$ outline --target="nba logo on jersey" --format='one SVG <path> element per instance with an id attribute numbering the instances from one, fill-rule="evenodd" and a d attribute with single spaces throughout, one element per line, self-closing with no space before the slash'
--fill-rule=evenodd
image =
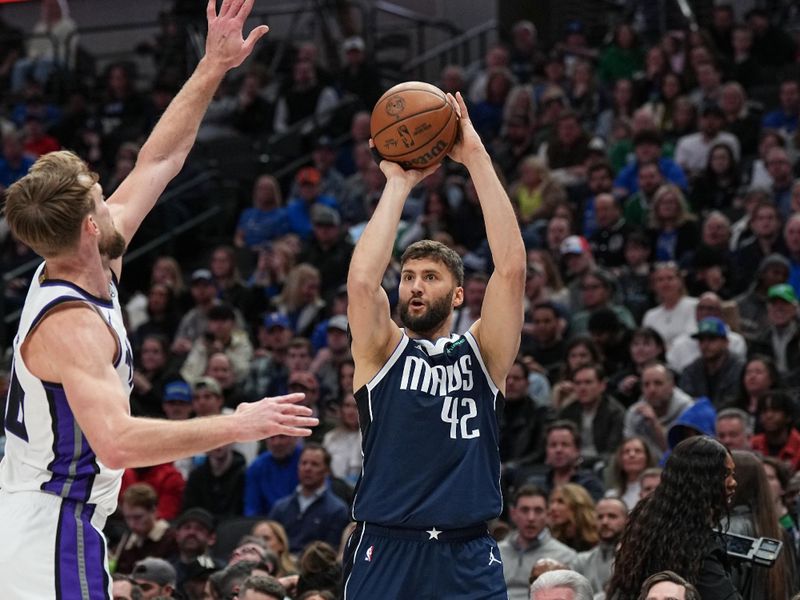
<path id="1" fill-rule="evenodd" d="M 372 560 L 373 555 L 374 545 L 372 545 L 366 550 L 365 557 L 365 561 L 367 562 L 371 562 Z"/>

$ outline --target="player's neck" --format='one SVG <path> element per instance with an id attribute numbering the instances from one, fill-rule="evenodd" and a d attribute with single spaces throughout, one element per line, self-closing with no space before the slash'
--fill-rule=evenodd
<path id="1" fill-rule="evenodd" d="M 71 282 L 97 297 L 109 298 L 109 284 L 111 280 L 111 271 L 107 261 L 90 260 L 78 253 L 46 259 L 45 275 L 49 279 L 57 279 Z"/>
<path id="2" fill-rule="evenodd" d="M 418 332 L 411 330 L 408 326 L 404 327 L 404 330 L 410 339 L 420 339 L 427 340 L 434 343 L 441 338 L 449 338 L 450 336 L 452 318 L 448 318 L 440 327 L 428 332 Z"/>

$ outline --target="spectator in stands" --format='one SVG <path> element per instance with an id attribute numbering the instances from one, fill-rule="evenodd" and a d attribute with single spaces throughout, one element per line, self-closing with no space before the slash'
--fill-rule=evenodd
<path id="1" fill-rule="evenodd" d="M 627 23 L 620 23 L 615 29 L 612 43 L 600 54 L 598 73 L 602 81 L 608 84 L 622 78 L 631 79 L 634 74 L 642 69 L 644 65 L 644 53 L 640 45 L 633 27 Z"/>
<path id="2" fill-rule="evenodd" d="M 164 383 L 161 405 L 161 411 L 168 420 L 188 420 L 192 415 L 191 392 L 191 387 L 183 379 L 178 378 Z"/>
<path id="3" fill-rule="evenodd" d="M 624 305 L 629 309 L 637 323 L 641 322 L 645 313 L 653 304 L 651 297 L 650 257 L 651 253 L 651 242 L 643 231 L 634 229 L 626 238 L 623 249 L 625 264 L 617 272 L 617 285 L 619 297 Z"/>
<path id="4" fill-rule="evenodd" d="M 533 116 L 526 112 L 522 114 L 513 113 L 505 117 L 500 134 L 494 141 L 491 147 L 492 154 L 495 161 L 499 166 L 507 181 L 512 181 L 517 174 L 521 162 L 534 153 L 536 149 L 533 140 Z M 514 96 L 519 94 L 516 87 L 509 95 L 509 103 L 513 102 Z"/>
<path id="5" fill-rule="evenodd" d="M 275 133 L 286 133 L 294 126 L 312 116 L 316 117 L 316 125 L 325 125 L 330 119 L 332 111 L 338 101 L 337 93 L 333 88 L 322 82 L 318 76 L 317 66 L 311 60 L 297 60 L 292 67 L 292 78 L 283 87 L 278 96 L 273 127 Z M 306 122 L 301 128 L 300 133 L 309 133 L 312 127 L 310 122 Z"/>
<path id="6" fill-rule="evenodd" d="M 596 209 L 596 198 L 601 195 L 611 193 L 613 188 L 613 171 L 610 165 L 606 161 L 601 161 L 588 168 L 588 172 L 587 185 L 589 194 L 581 201 L 578 210 L 578 221 L 580 229 L 583 235 L 588 238 L 592 236 L 596 233 L 598 227 Z"/>
<path id="7" fill-rule="evenodd" d="M 33 28 L 25 48 L 25 56 L 15 62 L 11 76 L 11 91 L 15 93 L 21 92 L 28 79 L 32 78 L 44 87 L 52 74 L 59 70 L 68 70 L 74 67 L 79 38 L 76 22 L 70 17 L 67 0 L 42 0 L 40 16 Z"/>
<path id="8" fill-rule="evenodd" d="M 237 381 L 243 381 L 248 372 L 249 362 L 253 353 L 253 349 L 246 332 L 237 326 L 235 314 L 231 306 L 226 304 L 220 304 L 211 307 L 208 312 L 208 322 L 205 333 L 202 337 L 195 342 L 181 369 L 181 376 L 188 381 L 193 382 L 206 373 L 210 356 L 217 352 L 222 352 L 229 358 Z"/>
<path id="9" fill-rule="evenodd" d="M 471 107 L 471 119 L 481 137 L 491 144 L 500 132 L 503 122 L 503 111 L 511 89 L 516 82 L 510 69 L 499 67 L 491 70 L 488 74 L 485 99 Z"/>
<path id="10" fill-rule="evenodd" d="M 251 531 L 251 535 L 262 538 L 267 545 L 268 549 L 275 553 L 279 560 L 277 576 L 284 576 L 293 574 L 297 572 L 297 565 L 293 557 L 289 552 L 289 544 L 287 535 L 285 530 L 281 524 L 275 521 L 267 520 L 256 522 Z"/>
<path id="11" fill-rule="evenodd" d="M 696 175 L 691 184 L 691 191 L 689 199 L 692 210 L 696 215 L 705 216 L 710 210 L 729 210 L 736 195 L 740 184 L 740 172 L 738 163 L 729 145 L 719 141 L 710 147 L 704 171 Z"/>
<path id="12" fill-rule="evenodd" d="M 595 266 L 589 243 L 583 236 L 570 235 L 562 241 L 558 247 L 563 264 L 566 277 L 568 281 L 569 297 L 569 306 L 571 310 L 576 311 L 583 308 L 582 297 L 580 290 L 580 279 Z M 548 235 L 551 224 L 548 227 Z"/>
<path id="13" fill-rule="evenodd" d="M 607 497 L 620 499 L 631 511 L 641 497 L 642 491 L 642 481 L 644 474 L 655 466 L 657 460 L 647 440 L 639 436 L 626 436 L 625 441 L 618 447 L 612 460 L 606 469 L 606 479 L 608 484 Z"/>
<path id="14" fill-rule="evenodd" d="M 267 515 L 276 502 L 292 493 L 298 483 L 298 467 L 301 449 L 296 439 L 288 436 L 276 436 L 267 439 L 266 443 L 267 451 L 258 456 L 247 470 L 245 480 L 245 497 L 244 516 L 250 516 Z"/>
<path id="15" fill-rule="evenodd" d="M 330 299 L 336 289 L 346 280 L 347 270 L 353 246 L 341 228 L 341 220 L 337 211 L 327 206 L 321 205 L 315 205 L 311 211 L 312 230 L 311 235 L 304 243 L 297 260 L 301 263 L 311 264 L 319 270 L 321 277 L 321 296 Z"/>
<path id="16" fill-rule="evenodd" d="M 526 83 L 530 82 L 534 74 L 541 70 L 544 58 L 537 46 L 538 38 L 537 29 L 531 21 L 525 20 L 516 21 L 512 28 L 512 44 L 510 52 L 510 69 L 520 83 Z"/>
<path id="17" fill-rule="evenodd" d="M 616 548 L 627 521 L 628 511 L 628 505 L 620 499 L 614 498 L 607 498 L 597 502 L 596 509 L 599 543 L 592 549 L 584 552 L 580 552 L 572 565 L 573 569 L 587 578 L 592 587 L 592 591 L 596 594 L 604 591 L 605 587 L 613 572 L 613 562 L 616 552 Z"/>
<path id="18" fill-rule="evenodd" d="M 785 148 L 775 147 L 767 151 L 765 161 L 767 172 L 771 179 L 771 183 L 768 190 L 772 193 L 772 198 L 780 213 L 781 217 L 786 218 L 791 214 L 792 188 L 794 181 L 792 166 L 792 160 Z"/>
<path id="19" fill-rule="evenodd" d="M 128 529 L 118 544 L 109 561 L 114 563 L 116 572 L 128 574 L 132 572 L 135 564 L 146 557 L 166 558 L 176 552 L 175 532 L 164 518 L 157 517 L 156 512 L 158 497 L 154 488 L 146 483 L 137 483 L 129 487 L 122 495 L 121 510 Z M 171 517 L 177 516 L 177 510 Z"/>
<path id="20" fill-rule="evenodd" d="M 628 236 L 632 232 L 632 228 L 626 221 L 622 214 L 621 208 L 614 196 L 609 193 L 596 195 L 594 204 L 597 228 L 595 232 L 589 236 L 588 240 L 592 248 L 593 255 L 600 266 L 608 268 L 614 268 L 622 266 L 625 262 L 624 253 L 624 243 Z M 612 180 L 609 176 L 609 188 Z"/>
<path id="21" fill-rule="evenodd" d="M 780 83 L 779 99 L 780 107 L 764 115 L 761 123 L 763 128 L 768 129 L 776 130 L 787 136 L 789 136 L 794 133 L 798 126 L 798 118 L 800 115 L 800 83 L 795 79 L 786 79 Z"/>
<path id="22" fill-rule="evenodd" d="M 261 175 L 254 182 L 252 193 L 252 206 L 241 212 L 234 237 L 234 245 L 239 248 L 247 248 L 254 252 L 262 245 L 275 239 L 284 233 L 288 228 L 288 222 L 279 184 L 272 175 Z"/>
<path id="23" fill-rule="evenodd" d="M 176 572 L 172 565 L 161 557 L 149 556 L 138 561 L 131 572 L 131 577 L 142 592 L 142 598 L 167 598 L 172 597 L 177 588 Z"/>
<path id="24" fill-rule="evenodd" d="M 24 152 L 21 134 L 13 130 L 3 133 L 2 138 L 2 153 L 0 156 L 0 190 L 4 190 L 17 180 L 26 174 L 34 162 L 34 158 Z"/>
<path id="25" fill-rule="evenodd" d="M 625 327 L 633 328 L 635 324 L 632 316 L 625 306 L 614 303 L 614 277 L 610 272 L 603 269 L 593 268 L 583 275 L 580 280 L 581 300 L 583 309 L 573 314 L 570 323 L 570 335 L 580 335 L 588 332 L 588 325 L 591 315 L 600 309 L 605 308 L 611 309 Z"/>
<path id="26" fill-rule="evenodd" d="M 672 369 L 676 372 L 680 372 L 700 356 L 700 347 L 697 339 L 693 337 L 694 332 L 690 333 L 686 332 L 679 335 L 674 341 L 672 346 L 667 354 L 667 361 Z M 696 323 L 700 323 L 704 318 L 713 317 L 724 320 L 722 301 L 714 292 L 706 292 L 699 297 L 695 310 Z M 738 333 L 732 330 L 726 325 L 730 352 L 740 358 L 745 358 L 748 349 L 744 338 Z"/>
<path id="27" fill-rule="evenodd" d="M 371 109 L 379 98 L 382 92 L 380 85 L 380 75 L 375 67 L 368 58 L 363 38 L 356 36 L 346 38 L 342 44 L 342 52 L 344 56 L 344 63 L 336 78 L 342 95 L 349 93 L 358 98 L 364 108 Z"/>
<path id="28" fill-rule="evenodd" d="M 444 67 L 441 72 L 439 88 L 446 93 L 450 93 L 454 95 L 458 91 L 464 91 L 466 87 L 466 82 L 464 69 L 460 65 L 450 64 Z"/>
<path id="29" fill-rule="evenodd" d="M 753 419 L 744 411 L 738 408 L 726 408 L 718 413 L 716 421 L 716 438 L 730 451 L 738 450 L 745 451 L 751 451 L 751 437 L 753 433 L 752 423 Z"/>
<path id="30" fill-rule="evenodd" d="M 753 41 L 753 33 L 745 24 L 738 24 L 733 28 L 732 35 L 732 42 L 733 50 L 731 70 L 732 79 L 749 89 L 753 86 L 763 82 L 764 76 L 761 68 L 752 55 Z"/>
<path id="31" fill-rule="evenodd" d="M 586 490 L 578 484 L 568 483 L 557 487 L 550 493 L 548 516 L 548 524 L 554 538 L 577 551 L 582 552 L 589 550 L 595 546 L 599 541 L 594 503 Z"/>
<path id="32" fill-rule="evenodd" d="M 36 115 L 31 114 L 26 119 L 23 136 L 24 136 L 24 147 L 25 153 L 36 158 L 44 154 L 54 151 L 60 150 L 61 146 L 58 140 L 46 132 L 43 121 Z"/>
<path id="33" fill-rule="evenodd" d="M 544 369 L 550 382 L 556 382 L 566 356 L 566 344 L 563 335 L 564 328 L 561 315 L 557 305 L 550 301 L 544 300 L 532 304 L 531 308 L 526 312 L 526 322 L 523 326 L 522 337 L 520 352 L 523 356 L 530 356 Z M 530 271 L 537 273 L 538 267 L 529 267 L 528 279 L 535 277 L 542 280 L 541 274 L 532 275 Z"/>
<path id="34" fill-rule="evenodd" d="M 295 179 L 297 186 L 297 196 L 290 200 L 286 210 L 290 231 L 298 235 L 303 239 L 307 239 L 311 234 L 312 228 L 311 210 L 318 203 L 334 209 L 339 209 L 335 198 L 321 194 L 322 175 L 316 167 L 304 167 L 297 172 Z"/>
<path id="35" fill-rule="evenodd" d="M 361 473 L 363 457 L 361 450 L 361 434 L 359 426 L 358 408 L 352 392 L 344 394 L 339 411 L 338 424 L 331 430 L 326 433 L 323 439 L 323 445 L 331 456 L 331 472 L 333 476 L 344 480 L 353 487 Z"/>
<path id="36" fill-rule="evenodd" d="M 143 594 L 141 589 L 130 576 L 117 573 L 112 574 L 112 587 L 111 592 L 114 600 L 142 600 Z"/>
<path id="37" fill-rule="evenodd" d="M 694 68 L 694 72 L 697 82 L 697 86 L 689 95 L 690 99 L 701 109 L 701 130 L 703 129 L 702 120 L 705 110 L 704 105 L 714 104 L 718 105 L 721 91 L 721 77 L 720 70 L 716 63 L 712 60 L 697 63 Z"/>
<path id="38" fill-rule="evenodd" d="M 782 376 L 786 376 L 797 371 L 800 364 L 800 319 L 798 315 L 798 301 L 793 288 L 788 284 L 782 283 L 770 287 L 767 296 L 767 311 L 768 327 L 750 342 L 750 352 L 758 353 L 771 357 L 774 361 L 778 371 Z"/>
<path id="39" fill-rule="evenodd" d="M 463 291 L 464 299 L 462 305 L 455 310 L 451 328 L 452 333 L 459 334 L 465 334 L 475 322 L 480 318 L 480 314 L 488 281 L 488 277 L 482 273 L 474 273 L 466 278 L 463 287 Z"/>
<path id="40" fill-rule="evenodd" d="M 668 448 L 667 431 L 684 411 L 694 403 L 692 397 L 676 386 L 673 373 L 660 362 L 652 362 L 642 370 L 642 398 L 628 409 L 625 415 L 624 437 L 640 436 L 647 441 L 650 450 L 658 459 Z"/>
<path id="41" fill-rule="evenodd" d="M 760 397 L 758 405 L 758 419 L 764 433 L 752 435 L 751 442 L 753 450 L 765 456 L 775 457 L 787 465 L 794 472 L 800 469 L 800 433 L 793 426 L 796 413 L 796 403 L 787 393 L 773 389 Z"/>
<path id="42" fill-rule="evenodd" d="M 298 468 L 299 487 L 294 493 L 276 502 L 270 511 L 270 518 L 282 524 L 286 530 L 292 552 L 299 552 L 311 541 L 319 540 L 338 546 L 342 532 L 349 520 L 347 506 L 331 491 L 327 481 L 330 470 L 331 456 L 322 446 L 308 442 L 301 453 Z"/>
<path id="43" fill-rule="evenodd" d="M 625 409 L 612 397 L 606 392 L 607 378 L 601 365 L 592 364 L 579 367 L 574 371 L 573 380 L 576 400 L 559 411 L 559 418 L 571 421 L 580 431 L 582 443 L 580 449 L 582 457 L 587 461 L 605 460 L 612 454 L 622 440 Z"/>
<path id="44" fill-rule="evenodd" d="M 151 283 L 147 297 L 146 320 L 137 327 L 134 333 L 130 336 L 134 350 L 138 350 L 144 338 L 154 335 L 170 340 L 174 337 L 180 316 L 179 308 L 173 290 L 167 283 Z"/>
<path id="45" fill-rule="evenodd" d="M 632 81 L 628 78 L 621 78 L 614 82 L 611 100 L 611 106 L 602 111 L 597 118 L 595 131 L 595 135 L 604 140 L 610 143 L 612 136 L 612 132 L 615 122 L 622 120 L 630 120 L 633 116 L 636 106 L 636 100 L 634 96 L 634 89 Z"/>
<path id="46" fill-rule="evenodd" d="M 276 310 L 287 317 L 296 335 L 309 337 L 322 318 L 326 302 L 320 297 L 321 281 L 321 276 L 318 269 L 307 263 L 301 263 L 291 269 L 281 294 L 275 300 Z"/>
<path id="47" fill-rule="evenodd" d="M 522 360 L 516 360 L 507 375 L 504 412 L 499 419 L 500 443 L 500 459 L 505 468 L 513 468 L 520 463 L 541 463 L 544 457 L 545 428 L 552 419 L 552 412 L 549 406 L 539 406 L 528 393 L 529 369 Z"/>
<path id="48" fill-rule="evenodd" d="M 209 261 L 209 268 L 213 277 L 219 299 L 223 302 L 236 307 L 246 315 L 249 319 L 251 310 L 250 303 L 250 292 L 245 286 L 238 268 L 236 250 L 231 245 L 221 245 L 214 248 Z"/>
<path id="49" fill-rule="evenodd" d="M 207 329 L 208 321 L 208 312 L 219 303 L 216 296 L 216 289 L 213 282 L 213 277 L 210 271 L 206 269 L 198 269 L 193 271 L 190 280 L 190 292 L 194 305 L 181 319 L 172 346 L 172 352 L 180 356 L 185 356 L 192 348 L 195 342 L 203 337 Z"/>
<path id="50" fill-rule="evenodd" d="M 686 296 L 685 286 L 678 267 L 674 262 L 658 262 L 653 269 L 653 285 L 659 304 L 645 313 L 642 326 L 654 328 L 663 338 L 668 350 L 674 341 L 681 333 L 690 332 L 694 329 L 695 325 L 694 317 L 697 299 Z"/>
<path id="51" fill-rule="evenodd" d="M 631 333 L 628 348 L 628 353 L 625 358 L 625 366 L 611 374 L 609 384 L 610 392 L 625 406 L 630 406 L 639 400 L 642 392 L 641 379 L 644 368 L 654 361 L 663 361 L 665 356 L 665 345 L 659 333 L 648 327 L 643 327 L 635 330 Z"/>
<path id="52" fill-rule="evenodd" d="M 337 155 L 336 168 L 346 179 L 355 173 L 358 167 L 355 154 L 359 148 L 368 147 L 368 141 L 370 137 L 370 112 L 367 110 L 360 110 L 353 115 L 350 124 L 350 139 L 339 145 L 339 149 Z M 339 198 L 340 202 L 343 200 Z"/>
<path id="53" fill-rule="evenodd" d="M 739 313 L 740 331 L 750 341 L 760 336 L 770 324 L 767 315 L 767 291 L 775 285 L 786 282 L 789 278 L 790 272 L 790 266 L 785 256 L 777 253 L 772 253 L 761 260 L 752 283 L 745 292 L 734 299 Z"/>
<path id="54" fill-rule="evenodd" d="M 105 74 L 106 85 L 101 103 L 98 108 L 98 116 L 102 125 L 103 137 L 104 155 L 110 157 L 115 155 L 117 149 L 123 142 L 137 140 L 145 128 L 145 124 L 148 117 L 148 108 L 146 99 L 136 90 L 135 83 L 136 74 L 133 63 L 116 62 L 110 65 Z"/>
<path id="55" fill-rule="evenodd" d="M 650 576 L 643 582 L 638 600 L 660 600 L 664 599 L 689 600 L 702 600 L 696 587 L 677 574 L 671 571 L 661 571 Z"/>
<path id="56" fill-rule="evenodd" d="M 639 132 L 634 136 L 633 143 L 635 160 L 620 171 L 614 183 L 615 194 L 626 197 L 638 191 L 639 182 L 638 175 L 640 165 L 651 162 L 656 162 L 665 180 L 676 185 L 682 189 L 687 189 L 688 185 L 686 177 L 680 166 L 673 160 L 662 155 L 662 139 L 656 131 L 645 130 Z"/>
<path id="57" fill-rule="evenodd" d="M 722 86 L 719 99 L 719 104 L 725 115 L 724 129 L 735 136 L 740 143 L 742 159 L 756 155 L 758 143 L 758 137 L 760 126 L 758 119 L 751 109 L 748 100 L 744 87 L 745 83 L 740 80 L 727 82 Z"/>
<path id="58" fill-rule="evenodd" d="M 793 287 L 796 295 L 800 294 L 800 215 L 794 208 L 796 198 L 800 199 L 800 182 L 795 182 L 792 189 L 793 201 L 793 214 L 787 219 L 783 232 L 790 268 L 790 273 L 787 279 L 788 283 Z"/>
<path id="59" fill-rule="evenodd" d="M 601 363 L 602 356 L 597 345 L 588 335 L 570 337 L 565 346 L 565 360 L 560 371 L 557 376 L 558 381 L 553 389 L 551 401 L 554 409 L 557 410 L 568 405 L 575 399 L 574 392 L 573 377 L 578 368 L 588 364 Z"/>
<path id="60" fill-rule="evenodd" d="M 572 564 L 577 556 L 575 551 L 553 538 L 547 527 L 548 496 L 545 491 L 530 485 L 524 485 L 515 492 L 510 507 L 510 518 L 516 530 L 498 544 L 500 556 L 495 558 L 502 560 L 504 575 L 509 594 L 509 600 L 529 600 L 529 577 L 532 569 L 539 558 L 551 558 L 567 564 Z"/>
<path id="61" fill-rule="evenodd" d="M 737 397 L 739 381 L 744 364 L 744 359 L 735 355 L 730 351 L 727 325 L 718 317 L 707 317 L 697 323 L 697 330 L 692 336 L 699 341 L 700 357 L 686 366 L 681 374 L 679 387 L 695 398 L 703 396 L 709 398 L 717 409 L 732 402 Z"/>
<path id="62" fill-rule="evenodd" d="M 536 156 L 530 155 L 521 160 L 518 167 L 519 177 L 510 184 L 509 195 L 518 210 L 519 218 L 523 227 L 533 223 L 551 213 L 557 203 L 567 200 L 566 192 L 561 184 L 554 178 L 542 159 Z"/>
<path id="63" fill-rule="evenodd" d="M 177 589 L 182 589 L 188 577 L 190 567 L 196 560 L 219 567 L 223 565 L 217 565 L 208 553 L 210 547 L 215 543 L 215 520 L 213 514 L 202 508 L 192 508 L 184 511 L 176 520 L 174 525 L 177 553 L 169 558 L 176 573 Z"/>
<path id="64" fill-rule="evenodd" d="M 557 118 L 554 133 L 545 148 L 540 148 L 539 152 L 540 156 L 546 157 L 547 165 L 552 171 L 557 172 L 559 178 L 563 181 L 572 183 L 577 182 L 582 182 L 586 176 L 585 162 L 588 154 L 589 137 L 582 127 L 577 114 L 571 111 L 564 111 Z"/>
<path id="65" fill-rule="evenodd" d="M 751 418 L 751 425 L 755 425 L 757 432 L 761 431 L 760 426 L 757 421 L 758 405 L 758 400 L 760 396 L 772 390 L 781 388 L 781 378 L 774 361 L 767 356 L 752 352 L 743 369 L 739 394 L 735 401 L 732 405 L 744 411 Z"/>
<path id="66" fill-rule="evenodd" d="M 338 407 L 343 399 L 339 394 L 339 371 L 342 364 L 352 359 L 348 334 L 348 322 L 345 314 L 340 313 L 333 316 L 325 322 L 325 346 L 319 349 L 312 362 L 310 369 L 317 377 L 322 392 L 321 397 L 321 405 L 327 409 L 332 406 Z"/>
<path id="67" fill-rule="evenodd" d="M 295 263 L 296 255 L 299 250 L 299 242 L 292 234 L 288 234 L 261 248 L 258 252 L 255 267 L 247 283 L 251 290 L 254 306 L 263 298 L 269 303 L 281 292 L 291 269 Z"/>
<path id="68" fill-rule="evenodd" d="M 656 261 L 674 261 L 679 262 L 697 246 L 700 236 L 695 217 L 689 209 L 682 191 L 676 186 L 669 183 L 656 190 L 648 221 L 648 233 L 651 237 L 653 250 L 652 255 Z"/>
<path id="69" fill-rule="evenodd" d="M 242 515 L 243 513 L 246 463 L 244 457 L 234 449 L 234 445 L 229 444 L 206 453 L 206 460 L 191 471 L 187 480 L 182 503 L 184 509 L 201 508 L 211 513 L 217 519 Z"/>
<path id="70" fill-rule="evenodd" d="M 134 386 L 131 396 L 131 410 L 133 415 L 140 416 L 160 417 L 164 416 L 162 405 L 163 388 L 167 381 L 172 375 L 168 369 L 169 349 L 167 339 L 162 336 L 154 335 L 147 335 L 142 341 L 137 358 L 134 362 L 133 382 Z"/>

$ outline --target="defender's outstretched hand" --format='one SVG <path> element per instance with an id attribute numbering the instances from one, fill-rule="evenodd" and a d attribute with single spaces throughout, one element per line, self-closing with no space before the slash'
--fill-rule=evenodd
<path id="1" fill-rule="evenodd" d="M 239 419 L 240 430 L 237 436 L 238 441 L 254 441 L 277 435 L 300 436 L 307 436 L 311 434 L 310 428 L 318 425 L 319 420 L 313 416 L 310 408 L 297 404 L 304 399 L 305 395 L 300 392 L 272 398 L 268 397 L 255 402 L 243 402 L 237 408 L 235 414 Z"/>
<path id="2" fill-rule="evenodd" d="M 218 15 L 216 11 L 216 0 L 209 0 L 207 7 L 208 33 L 206 41 L 206 51 L 205 58 L 213 61 L 227 71 L 240 65 L 251 53 L 257 41 L 268 32 L 269 28 L 265 25 L 260 25 L 252 30 L 245 41 L 243 37 L 243 26 L 253 8 L 254 0 L 223 0 Z"/>
<path id="3" fill-rule="evenodd" d="M 460 92 L 457 92 L 455 97 L 449 93 L 447 95 L 459 117 L 459 131 L 456 142 L 449 154 L 450 158 L 462 164 L 467 164 L 471 159 L 483 156 L 486 152 L 484 145 L 470 120 L 466 105 Z"/>
<path id="4" fill-rule="evenodd" d="M 409 188 L 412 188 L 429 175 L 436 171 L 439 167 L 441 163 L 436 164 L 423 170 L 413 169 L 406 170 L 397 163 L 383 159 L 378 163 L 381 170 L 387 178 L 387 183 L 390 181 L 401 181 L 406 184 Z M 380 157 L 374 149 L 374 143 L 370 137 L 369 146 L 377 160 Z"/>

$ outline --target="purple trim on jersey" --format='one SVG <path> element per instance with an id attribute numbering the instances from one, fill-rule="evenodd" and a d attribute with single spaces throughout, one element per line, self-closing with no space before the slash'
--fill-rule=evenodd
<path id="1" fill-rule="evenodd" d="M 64 500 L 60 509 L 55 551 L 56 599 L 61 600 L 108 600 L 109 577 L 105 567 L 105 545 L 102 536 L 90 522 L 94 511 L 94 505 L 88 505 L 70 500 Z"/>
<path id="2" fill-rule="evenodd" d="M 39 285 L 42 287 L 65 286 L 81 294 L 84 298 L 84 299 L 107 308 L 113 308 L 113 301 L 96 296 L 95 296 L 74 283 L 66 280 L 56 279 L 47 279 Z"/>
<path id="3" fill-rule="evenodd" d="M 48 400 L 52 424 L 53 442 L 52 450 L 54 457 L 47 467 L 48 471 L 52 473 L 50 480 L 42 484 L 41 489 L 67 499 L 85 502 L 89 499 L 96 474 L 99 472 L 96 457 L 79 427 L 69 406 L 64 389 L 60 384 L 43 383 Z"/>

